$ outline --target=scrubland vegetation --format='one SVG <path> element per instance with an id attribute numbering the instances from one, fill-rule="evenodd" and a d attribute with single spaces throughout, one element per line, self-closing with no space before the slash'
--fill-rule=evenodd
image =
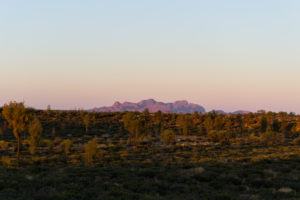
<path id="1" fill-rule="evenodd" d="M 108 199 L 218 199 L 222 200 L 231 199 L 300 199 L 300 116 L 290 113 L 281 112 L 277 113 L 261 111 L 244 115 L 224 115 L 213 112 L 205 114 L 196 113 L 192 114 L 156 113 L 143 112 L 99 113 L 80 111 L 56 111 L 49 108 L 44 111 L 24 107 L 23 103 L 12 102 L 0 108 L 0 199 Z"/>

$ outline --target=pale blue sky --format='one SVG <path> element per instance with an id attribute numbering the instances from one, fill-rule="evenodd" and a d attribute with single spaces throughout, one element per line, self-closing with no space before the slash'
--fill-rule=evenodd
<path id="1" fill-rule="evenodd" d="M 115 101 L 136 101 L 151 98 L 161 101 L 170 102 L 183 99 L 203 105 L 207 109 L 222 109 L 226 111 L 241 109 L 254 111 L 261 109 L 276 111 L 292 111 L 300 113 L 300 81 L 298 77 L 300 73 L 300 0 L 253 0 L 249 1 L 233 0 L 196 0 L 113 0 L 109 1 L 75 0 L 2 0 L 0 4 L 0 105 L 12 100 L 25 101 L 27 105 L 43 109 L 49 104 L 56 109 L 88 108 L 112 104 Z"/>

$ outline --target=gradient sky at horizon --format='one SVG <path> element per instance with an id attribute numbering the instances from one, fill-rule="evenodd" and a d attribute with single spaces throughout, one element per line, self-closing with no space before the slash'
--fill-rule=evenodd
<path id="1" fill-rule="evenodd" d="M 300 0 L 254 0 L 250 1 L 230 0 L 189 0 L 185 1 L 179 0 L 115 0 L 111 1 L 97 0 L 25 0 L 0 0 L 0 106 L 11 100 L 24 101 L 29 106 L 37 108 L 46 108 L 49 103 L 52 108 L 59 109 L 90 108 L 110 105 L 117 101 L 130 101 L 135 102 L 145 99 L 153 98 L 159 101 L 170 102 L 184 99 L 204 106 L 206 110 L 221 109 L 228 112 L 241 109 L 255 111 L 262 109 L 274 111 L 283 111 L 300 113 L 300 55 Z"/>

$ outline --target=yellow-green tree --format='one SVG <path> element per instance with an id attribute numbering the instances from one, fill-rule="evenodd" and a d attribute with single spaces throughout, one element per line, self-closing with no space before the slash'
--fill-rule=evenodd
<path id="1" fill-rule="evenodd" d="M 85 146 L 85 155 L 87 164 L 91 164 L 93 162 L 93 158 L 94 158 L 97 152 L 97 139 L 95 136 L 93 139 L 89 140 L 87 144 Z"/>
<path id="2" fill-rule="evenodd" d="M 51 114 L 51 106 L 49 104 L 47 107 L 46 113 L 49 115 Z"/>
<path id="3" fill-rule="evenodd" d="M 259 122 L 260 124 L 260 130 L 262 133 L 266 132 L 268 125 L 267 119 L 264 115 L 260 120 Z"/>
<path id="4" fill-rule="evenodd" d="M 88 113 L 84 115 L 83 118 L 83 122 L 85 126 L 86 133 L 87 133 L 89 128 L 90 122 L 90 116 Z"/>
<path id="5" fill-rule="evenodd" d="M 17 156 L 18 162 L 20 158 L 21 138 L 21 133 L 25 131 L 27 123 L 28 123 L 29 119 L 29 115 L 26 108 L 25 109 L 24 103 L 10 102 L 9 104 L 5 104 L 3 107 L 2 113 L 3 117 L 7 120 L 9 125 L 13 130 L 14 136 L 16 137 L 18 145 L 17 146 Z"/>
<path id="6" fill-rule="evenodd" d="M 161 133 L 163 130 L 162 131 L 163 127 L 162 114 L 162 113 L 163 112 L 159 111 L 155 113 L 154 124 L 154 131 L 156 135 L 157 133 L 157 135 Z"/>
<path id="7" fill-rule="evenodd" d="M 135 132 L 135 128 L 134 123 L 136 120 L 136 119 L 135 115 L 131 112 L 126 112 L 124 116 L 123 117 L 123 121 L 124 127 L 126 130 L 132 134 Z"/>
<path id="8" fill-rule="evenodd" d="M 139 119 L 137 119 L 135 115 L 131 112 L 126 112 L 126 113 L 123 117 L 124 128 L 128 131 L 130 135 L 129 140 L 129 142 L 132 142 L 132 138 L 134 140 L 135 144 L 138 144 L 145 134 L 146 130 L 145 129 L 145 124 Z"/>
<path id="9" fill-rule="evenodd" d="M 176 137 L 175 133 L 171 130 L 164 130 L 162 133 L 162 139 L 164 143 L 165 144 L 169 144 L 175 142 L 176 138 Z"/>
<path id="10" fill-rule="evenodd" d="M 187 136 L 189 133 L 190 129 L 193 125 L 193 121 L 190 115 L 187 115 L 179 114 L 176 120 L 176 125 L 178 128 L 179 132 L 183 135 Z"/>
<path id="11" fill-rule="evenodd" d="M 43 129 L 41 124 L 37 117 L 35 117 L 33 121 L 29 124 L 28 130 L 29 134 L 29 142 L 30 148 L 29 146 L 29 151 L 31 154 L 35 154 L 36 150 L 37 145 L 38 146 L 40 142 L 41 136 Z"/>

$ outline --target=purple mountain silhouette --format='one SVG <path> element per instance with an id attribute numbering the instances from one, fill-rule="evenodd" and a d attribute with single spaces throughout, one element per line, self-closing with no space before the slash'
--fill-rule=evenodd
<path id="1" fill-rule="evenodd" d="M 218 114 L 226 114 L 224 115 L 229 114 L 240 114 L 244 115 L 252 112 L 244 110 L 239 110 L 232 112 L 230 112 L 228 113 L 222 110 L 213 110 L 209 112 L 214 112 Z"/>
<path id="2" fill-rule="evenodd" d="M 227 114 L 225 111 L 221 110 L 213 110 L 209 112 L 214 112 L 218 114 Z"/>
<path id="3" fill-rule="evenodd" d="M 247 114 L 251 112 L 249 111 L 243 110 L 239 110 L 231 113 L 234 114 Z"/>
<path id="4" fill-rule="evenodd" d="M 108 107 L 103 107 L 91 109 L 90 111 L 101 112 L 110 112 L 135 111 L 139 111 L 141 112 L 147 109 L 151 112 L 155 112 L 160 111 L 164 112 L 185 113 L 195 113 L 193 112 L 205 113 L 205 109 L 201 106 L 196 104 L 188 103 L 188 102 L 184 100 L 180 101 L 177 101 L 173 103 L 168 103 L 158 102 L 153 99 L 149 99 L 147 100 L 143 100 L 137 103 L 127 102 L 122 103 L 118 102 L 115 102 L 112 106 Z"/>

